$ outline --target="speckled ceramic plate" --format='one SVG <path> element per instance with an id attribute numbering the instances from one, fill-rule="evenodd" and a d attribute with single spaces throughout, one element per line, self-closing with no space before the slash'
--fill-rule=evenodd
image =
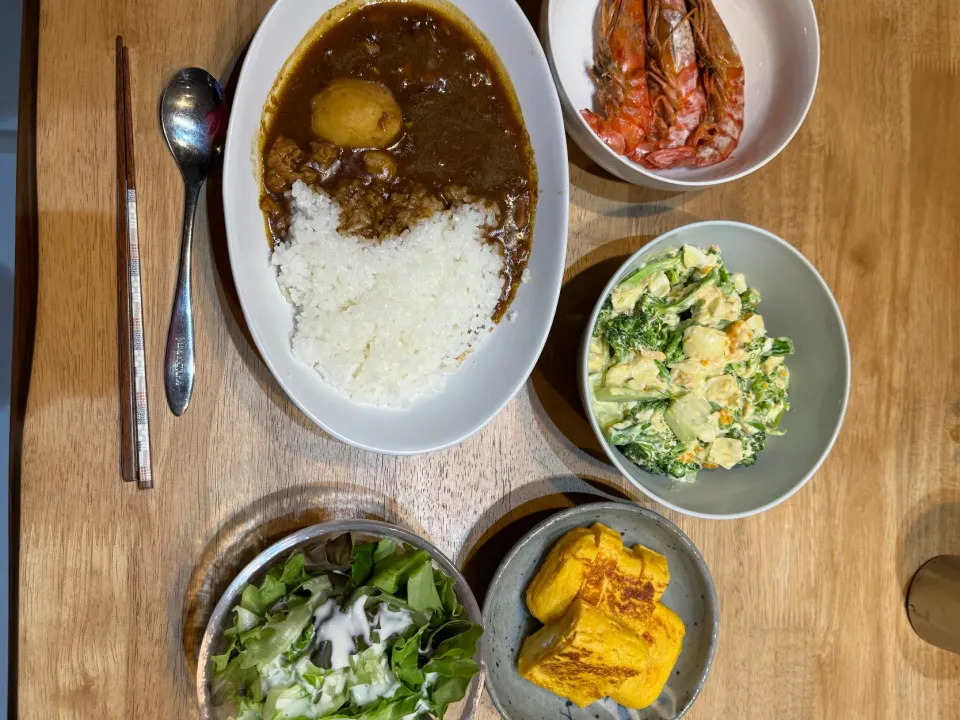
<path id="1" fill-rule="evenodd" d="M 691 706 L 705 682 L 716 648 L 718 632 L 718 603 L 711 575 L 699 551 L 681 530 L 659 514 L 635 505 L 611 502 L 580 506 L 558 513 L 539 525 L 519 542 L 504 559 L 489 588 L 483 610 L 485 632 L 484 641 L 488 691 L 497 707 L 506 720 L 610 720 L 671 720 L 682 717 Z M 643 544 L 667 557 L 672 579 L 661 601 L 680 615 L 686 627 L 682 651 L 671 676 L 657 701 L 644 710 L 629 710 L 606 698 L 583 709 L 521 678 L 517 670 L 517 658 L 524 639 L 541 626 L 525 607 L 524 593 L 552 546 L 568 531 L 577 527 L 588 527 L 597 521 L 621 533 L 626 545 Z"/>

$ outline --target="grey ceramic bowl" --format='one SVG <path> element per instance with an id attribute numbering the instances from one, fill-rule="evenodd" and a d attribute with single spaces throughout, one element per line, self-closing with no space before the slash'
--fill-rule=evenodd
<path id="1" fill-rule="evenodd" d="M 672 720 L 682 717 L 693 703 L 704 684 L 715 652 L 718 634 L 718 602 L 711 575 L 699 551 L 681 530 L 659 514 L 636 505 L 612 502 L 579 506 L 560 512 L 539 525 L 522 539 L 504 559 L 492 581 L 483 610 L 486 632 L 483 640 L 488 692 L 499 711 L 508 720 L 627 720 Z M 527 610 L 524 599 L 526 589 L 554 544 L 567 532 L 578 527 L 589 527 L 597 521 L 621 533 L 626 545 L 643 544 L 667 557 L 672 578 L 661 602 L 679 614 L 686 627 L 682 651 L 663 692 L 654 704 L 644 710 L 627 710 L 607 698 L 582 709 L 520 677 L 517 667 L 517 659 L 524 639 L 542 626 Z"/>
<path id="2" fill-rule="evenodd" d="M 850 387 L 850 352 L 843 319 L 831 291 L 813 265 L 791 245 L 771 233 L 751 225 L 726 221 L 708 221 L 683 226 L 654 239 L 625 261 L 602 292 L 587 325 L 579 357 L 579 385 L 584 408 L 593 430 L 613 464 L 643 493 L 678 512 L 703 518 L 740 518 L 770 509 L 793 495 L 816 473 L 834 445 L 846 412 Z M 796 354 L 786 359 L 790 370 L 790 411 L 784 414 L 785 436 L 770 438 L 753 466 L 701 471 L 695 483 L 681 484 L 640 469 L 605 441 L 590 406 L 587 364 L 589 340 L 602 305 L 613 289 L 652 253 L 685 245 L 700 247 L 719 246 L 729 272 L 743 272 L 748 285 L 759 290 L 762 299 L 757 308 L 771 336 L 787 336 L 795 341 Z"/>
<path id="3" fill-rule="evenodd" d="M 202 720 L 215 720 L 221 716 L 219 709 L 213 705 L 210 693 L 211 666 L 210 657 L 222 652 L 222 631 L 230 627 L 233 621 L 231 609 L 237 604 L 244 588 L 251 582 L 259 582 L 271 567 L 283 561 L 296 549 L 333 539 L 345 533 L 352 532 L 375 538 L 389 537 L 429 552 L 437 566 L 446 574 L 455 580 L 454 589 L 470 620 L 478 624 L 482 622 L 480 611 L 472 591 L 462 575 L 449 559 L 428 541 L 408 531 L 384 522 L 369 520 L 347 520 L 318 524 L 303 529 L 275 543 L 261 553 L 242 570 L 228 587 L 215 607 L 201 642 L 197 668 L 197 694 Z M 464 699 L 447 710 L 446 719 L 468 720 L 474 716 L 484 686 L 485 670 L 482 651 L 477 659 L 481 670 L 471 681 Z"/>

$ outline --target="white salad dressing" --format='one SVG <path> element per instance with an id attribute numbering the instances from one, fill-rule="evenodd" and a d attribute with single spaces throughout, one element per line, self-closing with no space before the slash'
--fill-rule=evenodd
<path id="1" fill-rule="evenodd" d="M 425 673 L 424 680 L 421 691 L 421 699 L 419 700 L 412 713 L 401 717 L 400 720 L 416 720 L 423 715 L 432 711 L 432 707 L 427 701 L 429 690 L 438 677 L 438 673 Z"/>
<path id="2" fill-rule="evenodd" d="M 366 596 L 361 596 L 347 609 L 341 610 L 333 599 L 318 608 L 314 615 L 318 640 L 331 642 L 331 669 L 335 671 L 350 667 L 349 693 L 353 702 L 360 707 L 370 704 L 383 697 L 393 697 L 400 685 L 390 670 L 384 642 L 414 623 L 409 612 L 402 610 L 393 611 L 384 603 L 380 604 L 373 625 L 378 628 L 379 643 L 371 645 L 371 624 L 367 618 L 365 607 Z M 372 681 L 358 683 L 356 675 L 358 658 L 372 655 L 379 656 L 375 668 L 363 668 L 366 675 L 372 675 Z M 369 649 L 361 654 L 355 654 L 357 649 L 356 637 L 363 637 Z"/>
<path id="3" fill-rule="evenodd" d="M 379 631 L 379 641 L 384 642 L 394 635 L 398 634 L 414 623 L 409 611 L 401 610 L 393 611 L 384 602 L 379 607 L 375 620 L 377 626 Z"/>
<path id="4" fill-rule="evenodd" d="M 350 657 L 356 650 L 355 637 L 362 636 L 369 646 L 370 640 L 370 626 L 364 607 L 366 596 L 360 596 L 347 611 L 341 611 L 332 599 L 317 609 L 314 616 L 317 623 L 317 636 L 319 640 L 325 640 L 331 642 L 331 668 L 336 669 L 348 667 Z"/>
<path id="5" fill-rule="evenodd" d="M 424 714 L 431 712 L 432 708 L 424 699 L 420 699 L 417 704 L 413 712 L 400 718 L 400 720 L 416 720 Z"/>
<path id="6" fill-rule="evenodd" d="M 264 694 L 274 687 L 286 686 L 292 684 L 295 679 L 293 668 L 282 664 L 280 654 L 272 662 L 264 666 L 261 671 L 261 686 Z"/>
<path id="7" fill-rule="evenodd" d="M 283 712 L 283 717 L 317 717 L 313 703 L 307 698 L 292 699 L 282 703 L 278 702 L 277 709 Z"/>
<path id="8" fill-rule="evenodd" d="M 396 685 L 379 683 L 374 684 L 360 685 L 352 686 L 349 690 L 351 698 L 357 706 L 362 707 L 367 705 L 383 697 L 391 697 L 396 691 Z"/>

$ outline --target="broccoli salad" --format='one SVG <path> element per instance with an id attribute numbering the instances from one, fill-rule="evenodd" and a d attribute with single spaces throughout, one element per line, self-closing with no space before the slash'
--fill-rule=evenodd
<path id="1" fill-rule="evenodd" d="M 448 706 L 462 699 L 479 667 L 474 657 L 483 628 L 469 621 L 454 592 L 454 581 L 438 569 L 427 552 L 398 543 L 389 538 L 354 544 L 349 534 L 306 552 L 294 552 L 282 566 L 270 569 L 260 586 L 247 585 L 236 608 L 233 626 L 223 633 L 224 653 L 211 658 L 213 677 L 211 691 L 215 705 L 233 703 L 237 720 L 293 720 L 355 718 L 365 720 L 414 720 L 431 716 L 442 718 Z"/>
<path id="2" fill-rule="evenodd" d="M 781 418 L 789 406 L 786 395 L 790 376 L 783 357 L 795 352 L 791 339 L 768 337 L 762 316 L 756 311 L 760 296 L 740 273 L 729 273 L 716 246 L 705 250 L 686 245 L 654 255 L 615 288 L 602 307 L 591 338 L 588 365 L 594 415 L 606 439 L 634 463 L 652 473 L 666 475 L 679 482 L 693 482 L 700 469 L 754 464 L 769 435 L 782 435 Z"/>

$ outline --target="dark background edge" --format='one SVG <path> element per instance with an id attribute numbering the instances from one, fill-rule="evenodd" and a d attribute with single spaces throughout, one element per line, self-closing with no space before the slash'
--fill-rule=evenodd
<path id="1" fill-rule="evenodd" d="M 18 718 L 18 658 L 20 507 L 21 456 L 24 422 L 32 364 L 38 282 L 38 224 L 36 170 L 36 114 L 40 0 L 24 0 L 20 66 L 17 143 L 14 308 L 11 379 L 9 481 L 9 554 L 10 573 L 8 693 L 7 704 L 9 718 Z"/>

